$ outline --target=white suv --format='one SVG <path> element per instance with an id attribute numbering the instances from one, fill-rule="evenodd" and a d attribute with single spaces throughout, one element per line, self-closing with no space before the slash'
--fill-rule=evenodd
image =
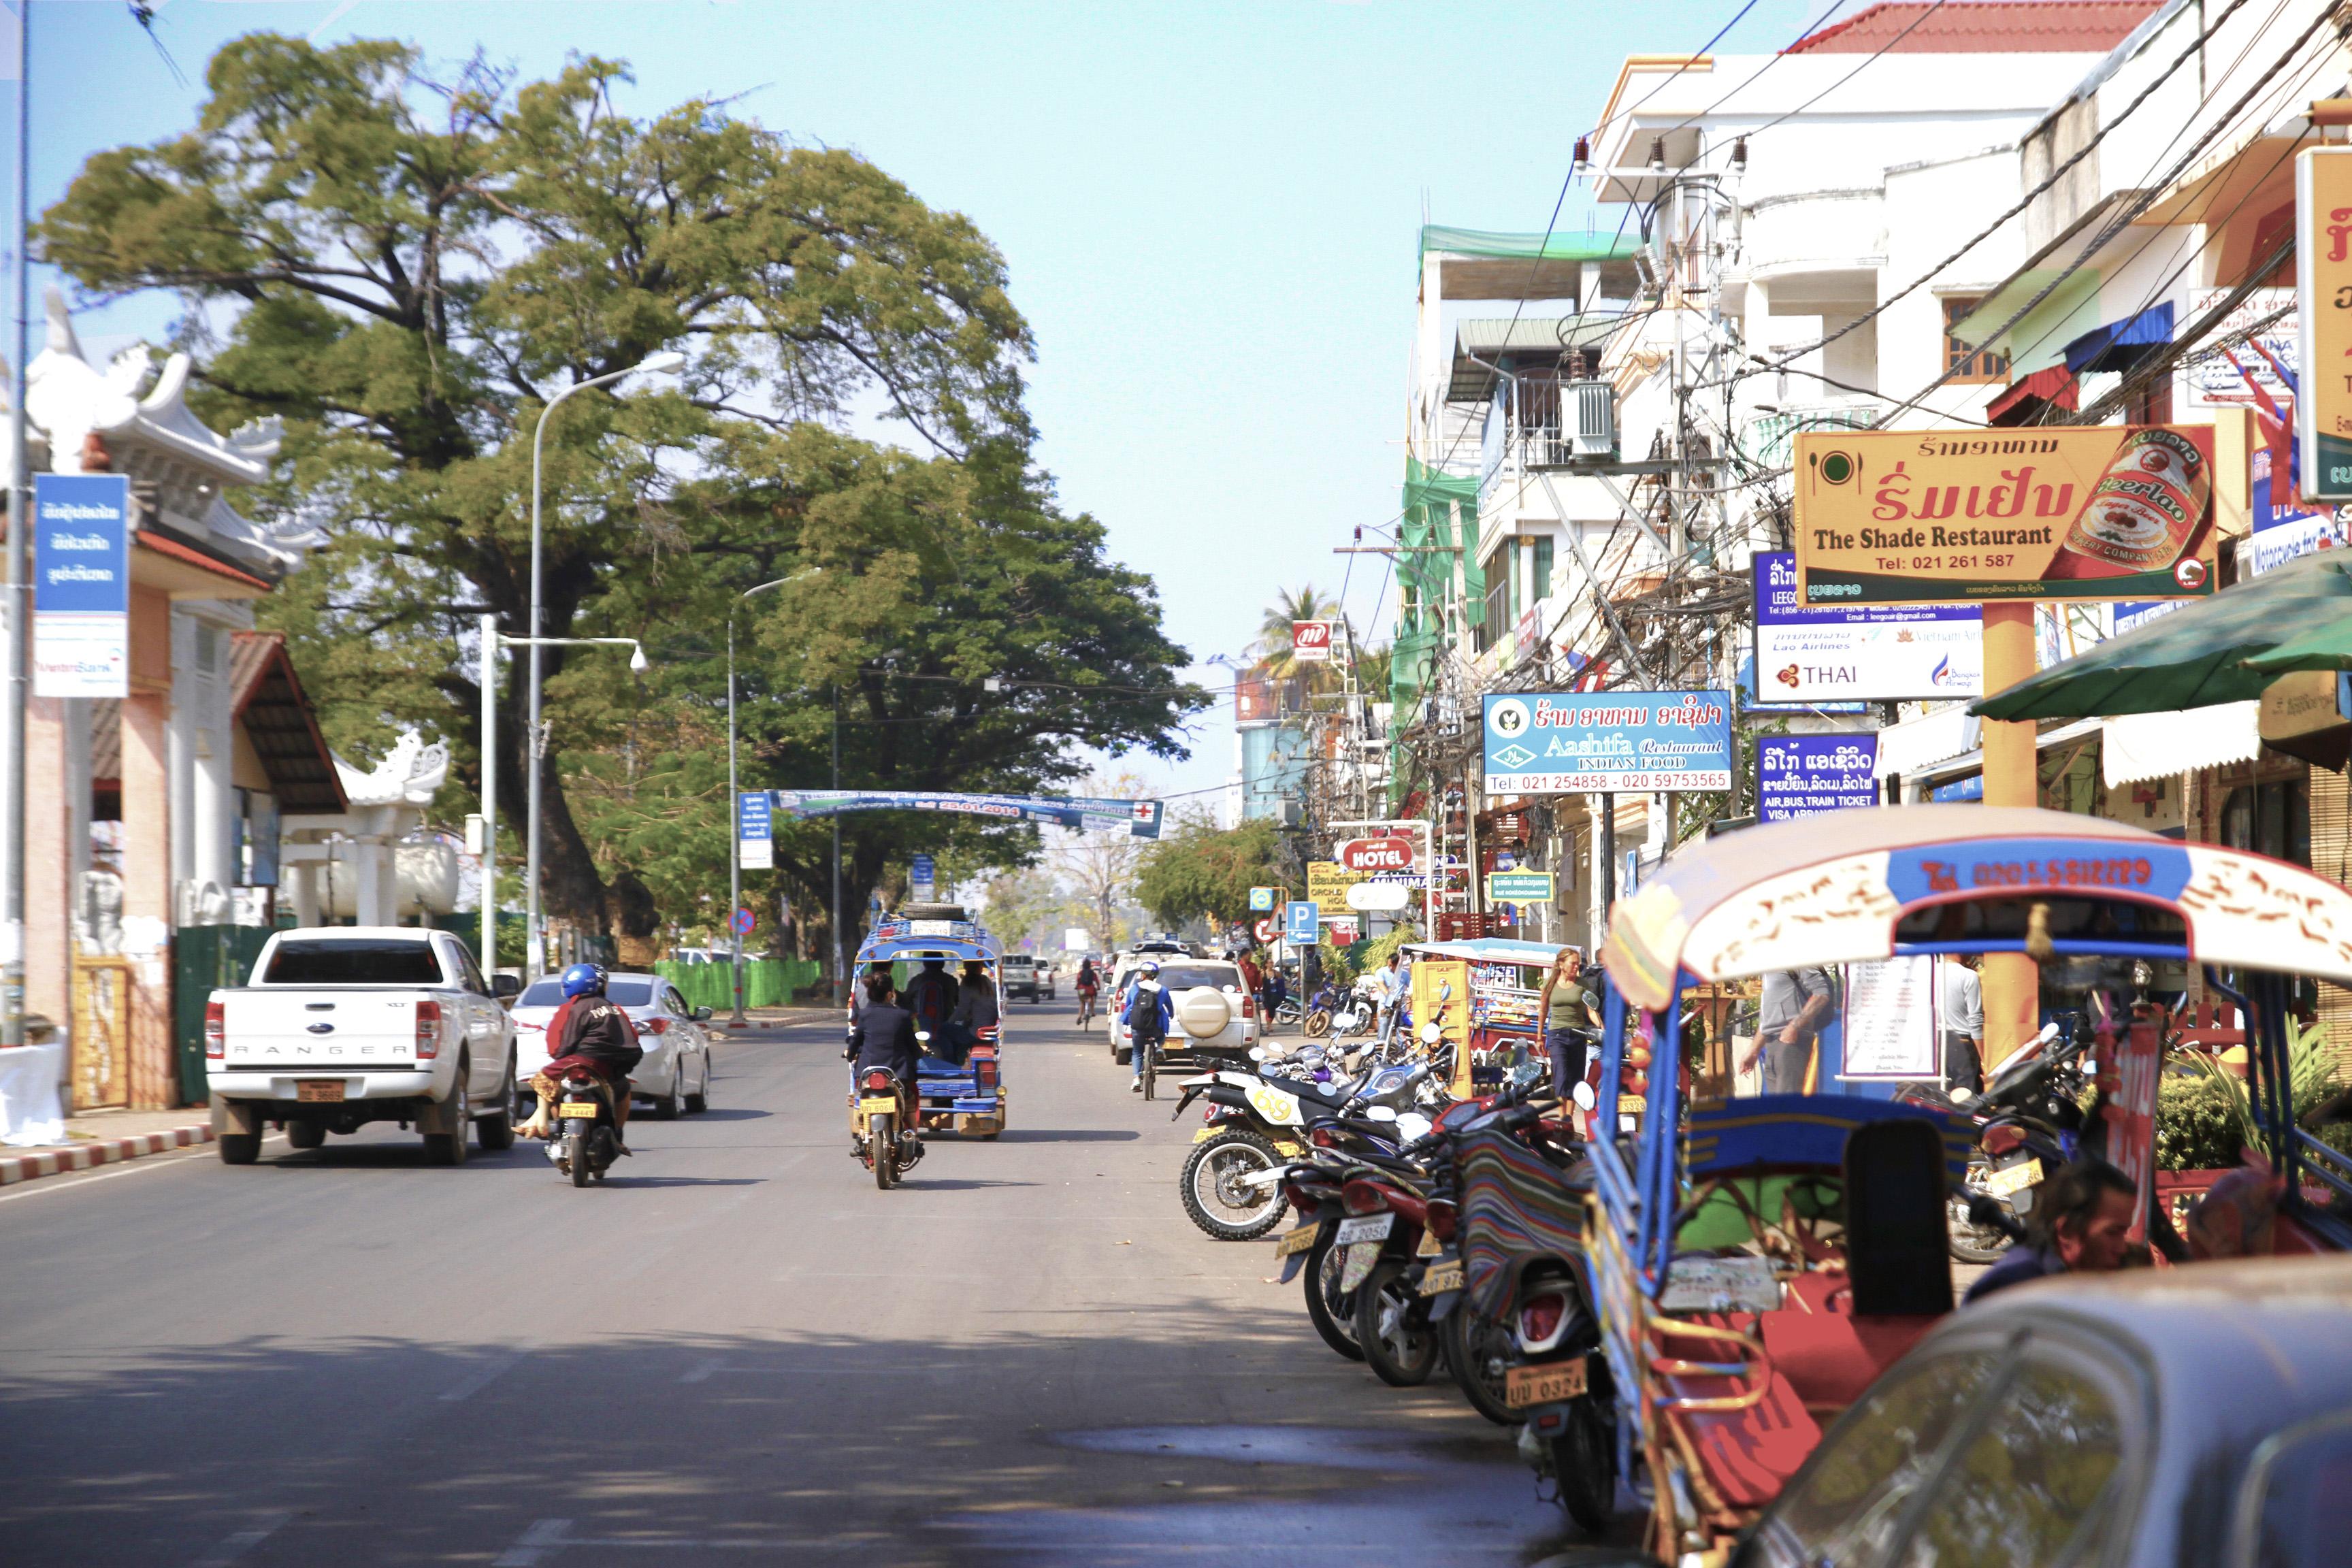
<path id="1" fill-rule="evenodd" d="M 1113 1058 L 1122 1066 L 1132 1061 L 1132 1034 L 1117 1017 L 1129 984 L 1144 962 L 1159 963 L 1159 983 L 1171 991 L 1173 1016 L 1161 1049 L 1166 1056 L 1225 1055 L 1243 1057 L 1261 1035 L 1256 999 L 1246 992 L 1240 969 L 1234 962 L 1144 952 L 1121 954 L 1105 1001 Z"/>

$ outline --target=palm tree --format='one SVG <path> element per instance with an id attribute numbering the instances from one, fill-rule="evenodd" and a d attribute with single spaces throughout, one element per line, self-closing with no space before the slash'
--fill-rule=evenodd
<path id="1" fill-rule="evenodd" d="M 1268 606 L 1262 621 L 1258 647 L 1262 667 L 1276 681 L 1303 677 L 1307 690 L 1318 692 L 1336 689 L 1341 684 L 1336 663 L 1301 665 L 1294 657 L 1292 624 L 1296 621 L 1326 620 L 1346 624 L 1340 605 L 1308 584 L 1295 591 L 1279 589 L 1276 601 Z M 1333 648 L 1334 661 L 1343 656 L 1339 647 Z M 1347 632 L 1349 648 L 1353 647 L 1352 632 Z"/>

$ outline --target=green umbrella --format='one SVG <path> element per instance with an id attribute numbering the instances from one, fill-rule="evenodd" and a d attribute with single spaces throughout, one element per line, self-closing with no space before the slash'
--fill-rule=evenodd
<path id="1" fill-rule="evenodd" d="M 2103 716 L 2177 710 L 2259 698 L 2282 671 L 2352 667 L 2352 552 L 2330 551 L 2303 557 L 2116 637 L 1971 705 L 1970 712 L 2000 721 Z"/>

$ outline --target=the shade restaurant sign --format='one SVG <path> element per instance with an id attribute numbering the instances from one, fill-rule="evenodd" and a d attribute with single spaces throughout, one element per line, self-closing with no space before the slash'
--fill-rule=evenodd
<path id="1" fill-rule="evenodd" d="M 2215 582 L 2214 435 L 2210 425 L 1929 431 L 1835 431 L 1799 435 L 1795 444 L 1794 523 L 1800 605 L 1929 604 L 2019 599 L 2079 600 L 2182 598 L 2210 595 Z"/>

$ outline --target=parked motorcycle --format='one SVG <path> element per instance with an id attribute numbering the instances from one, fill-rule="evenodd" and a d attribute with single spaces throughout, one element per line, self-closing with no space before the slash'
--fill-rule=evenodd
<path id="1" fill-rule="evenodd" d="M 1201 1099 L 1210 1102 L 1206 1121 L 1179 1177 L 1180 1195 L 1186 1213 L 1204 1233 L 1221 1240 L 1252 1240 L 1273 1230 L 1289 1206 L 1281 1187 L 1269 1174 L 1306 1152 L 1313 1126 L 1343 1146 L 1391 1149 L 1426 1132 L 1431 1125 L 1421 1098 L 1441 1095 L 1424 1064 L 1379 1068 L 1360 1079 L 1328 1084 L 1226 1068 L 1183 1081 L 1173 1121 Z"/>
<path id="2" fill-rule="evenodd" d="M 616 1158 L 617 1123 L 614 1109 L 613 1086 L 583 1068 L 573 1067 L 566 1069 L 553 1114 L 562 1130 L 547 1142 L 548 1157 L 575 1187 L 585 1187 L 592 1180 L 601 1184 Z"/>

